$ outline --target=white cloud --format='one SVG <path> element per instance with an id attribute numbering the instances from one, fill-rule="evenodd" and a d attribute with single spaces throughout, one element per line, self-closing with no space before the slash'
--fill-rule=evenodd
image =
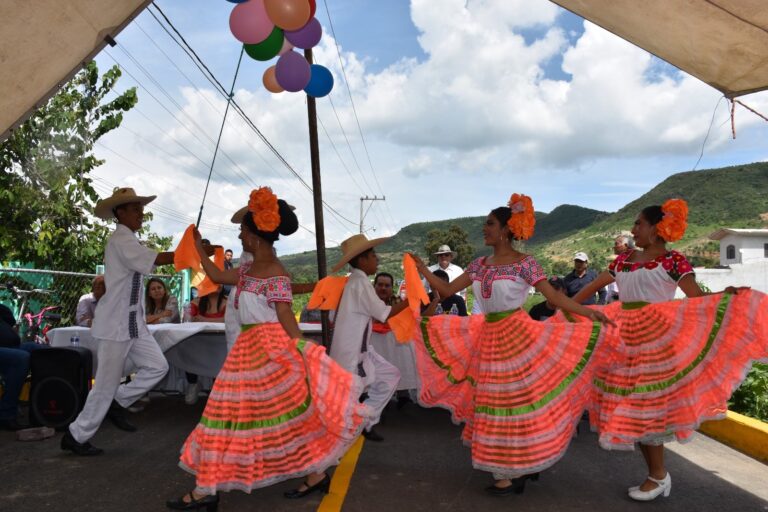
<path id="1" fill-rule="evenodd" d="M 368 71 L 367 64 L 377 56 L 357 55 L 340 43 L 344 67 L 368 150 L 366 155 L 344 83 L 335 43 L 327 33 L 314 51 L 315 61 L 330 68 L 336 81 L 331 97 L 317 101 L 324 198 L 350 222 L 325 214 L 326 238 L 338 242 L 356 231 L 360 195 L 386 194 L 387 204 L 374 204 L 365 224 L 378 227 L 377 235 L 389 233 L 414 221 L 482 214 L 517 190 L 533 194 L 536 204 L 553 207 L 564 201 L 605 210 L 616 209 L 638 192 L 673 172 L 685 170 L 695 162 L 720 93 L 691 77 L 672 72 L 647 53 L 590 23 L 572 44 L 557 22 L 561 10 L 548 1 L 504 0 L 441 0 L 439 10 L 431 0 L 411 0 L 411 14 L 425 58 L 405 58 L 378 72 Z M 108 163 L 103 172 L 110 181 L 133 184 L 138 191 L 158 193 L 164 207 L 195 219 L 226 101 L 208 88 L 201 92 L 185 85 L 174 89 L 186 115 L 177 114 L 198 136 L 193 136 L 140 90 L 140 107 L 164 129 L 159 130 L 140 116 L 130 115 L 125 124 L 159 145 L 161 150 L 120 130 L 104 142 L 152 171 L 145 173 L 105 152 Z M 311 195 L 245 124 L 230 111 L 203 219 L 225 240 L 225 244 L 237 247 L 236 231 L 229 227 L 229 216 L 246 202 L 251 187 L 267 184 L 297 208 L 301 224 L 314 230 Z M 306 107 L 302 94 L 268 94 L 259 79 L 267 64 L 246 60 L 235 98 L 265 135 L 307 183 L 311 184 Z M 722 101 L 704 154 L 723 154 L 744 141 L 730 142 L 725 105 Z M 314 247 L 314 237 L 304 229 L 280 243 L 281 254 Z M 738 132 L 747 134 L 761 119 L 737 109 Z M 158 231 L 180 233 L 184 224 L 177 219 L 159 218 L 155 224 Z M 562 55 L 562 72 L 571 79 L 552 79 L 544 69 Z M 764 112 L 768 106 L 768 95 L 752 95 L 746 103 Z M 591 185 L 584 193 L 573 187 L 586 181 Z M 631 169 L 643 175 L 622 175 Z M 336 149 L 326 140 L 326 129 Z"/>

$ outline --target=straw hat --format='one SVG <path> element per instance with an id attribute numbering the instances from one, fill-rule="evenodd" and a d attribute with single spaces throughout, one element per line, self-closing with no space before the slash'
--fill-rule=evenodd
<path id="1" fill-rule="evenodd" d="M 334 273 L 339 270 L 354 257 L 382 243 L 391 237 L 385 237 L 369 240 L 362 234 L 356 234 L 343 241 L 340 246 L 342 253 L 342 255 L 340 259 L 332 269 L 331 272 Z"/>
<path id="2" fill-rule="evenodd" d="M 452 251 L 450 247 L 449 246 L 444 244 L 439 247 L 437 251 L 432 254 L 436 256 L 443 254 L 449 254 L 449 253 L 455 258 L 457 257 L 457 253 L 456 251 Z"/>
<path id="3" fill-rule="evenodd" d="M 241 224 L 245 216 L 249 210 L 247 205 L 246 205 L 234 213 L 230 221 L 235 224 Z M 296 209 L 294 206 L 289 204 L 288 206 L 292 210 Z"/>
<path id="4" fill-rule="evenodd" d="M 118 206 L 131 203 L 138 203 L 145 205 L 153 201 L 157 195 L 147 196 L 137 196 L 133 188 L 124 187 L 122 188 L 115 188 L 111 196 L 107 198 L 98 201 L 94 212 L 97 217 L 104 219 L 110 219 L 114 216 L 113 211 Z"/>

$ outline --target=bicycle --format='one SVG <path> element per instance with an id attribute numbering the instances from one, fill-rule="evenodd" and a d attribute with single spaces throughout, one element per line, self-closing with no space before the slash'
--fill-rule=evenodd
<path id="1" fill-rule="evenodd" d="M 42 295 L 50 295 L 55 293 L 49 290 L 41 289 L 24 290 L 17 288 L 11 281 L 4 285 L 0 285 L 0 289 L 4 289 L 11 293 L 17 300 L 21 300 L 21 304 L 19 310 L 19 319 L 15 327 L 18 329 L 22 342 L 33 342 L 46 345 L 50 343 L 47 334 L 49 330 L 56 326 L 62 317 L 60 314 L 52 312 L 61 310 L 61 306 L 48 306 L 41 309 L 38 313 L 34 314 L 26 311 L 30 296 L 37 294 Z"/>

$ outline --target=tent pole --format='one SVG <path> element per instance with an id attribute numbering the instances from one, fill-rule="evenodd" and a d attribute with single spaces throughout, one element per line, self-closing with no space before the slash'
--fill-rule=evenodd
<path id="1" fill-rule="evenodd" d="M 313 195 L 318 275 L 318 280 L 326 277 L 327 273 L 322 196 L 320 165 L 316 110 L 316 103 L 314 97 L 307 95 L 307 103 L 312 181 Z M 330 350 L 330 343 L 329 318 L 328 311 L 322 309 L 321 314 L 322 337 L 323 345 Z M 304 55 L 309 64 L 313 63 L 312 49 L 304 49 Z"/>

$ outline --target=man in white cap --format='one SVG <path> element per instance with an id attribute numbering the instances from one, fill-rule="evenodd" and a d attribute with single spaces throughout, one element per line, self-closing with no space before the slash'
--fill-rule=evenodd
<path id="1" fill-rule="evenodd" d="M 574 270 L 564 277 L 564 281 L 566 292 L 568 297 L 572 297 L 588 284 L 596 279 L 598 275 L 594 270 L 588 268 L 588 255 L 581 251 L 574 254 Z M 588 298 L 581 303 L 584 305 L 605 304 L 606 294 L 605 288 L 602 288 L 597 291 L 598 297 L 597 302 L 594 295 Z"/>
<path id="2" fill-rule="evenodd" d="M 464 273 L 463 269 L 459 266 L 452 263 L 457 255 L 456 251 L 452 251 L 449 245 L 443 243 L 433 255 L 437 258 L 437 263 L 429 267 L 429 271 L 433 272 L 439 269 L 443 270 L 449 276 L 449 283 Z M 462 291 L 457 294 L 465 298 L 466 290 L 462 290 Z"/>
<path id="3" fill-rule="evenodd" d="M 379 421 L 381 413 L 395 392 L 400 376 L 399 370 L 380 355 L 375 352 L 370 340 L 373 319 L 383 322 L 408 307 L 408 300 L 403 301 L 393 306 L 386 305 L 376 294 L 369 277 L 378 271 L 378 258 L 374 248 L 388 238 L 370 239 L 359 233 L 341 243 L 342 256 L 331 271 L 335 273 L 348 263 L 352 268 L 336 312 L 333 337 L 329 355 L 348 371 L 361 376 L 366 384 L 366 396 L 363 403 L 369 405 L 374 412 L 363 435 L 368 439 L 374 441 L 384 440 L 379 434 L 372 430 L 374 425 Z"/>
<path id="4" fill-rule="evenodd" d="M 130 188 L 117 188 L 110 197 L 99 201 L 94 214 L 103 219 L 116 218 L 117 225 L 106 246 L 104 259 L 106 292 L 97 304 L 91 331 L 94 338 L 98 340 L 97 358 L 98 362 L 94 385 L 80 414 L 69 426 L 61 440 L 61 448 L 82 456 L 94 456 L 104 452 L 89 443 L 106 415 L 120 429 L 128 431 L 137 429 L 123 417 L 124 410 L 154 387 L 168 372 L 168 364 L 157 343 L 146 327 L 144 305 L 144 277 L 157 265 L 173 263 L 173 252 L 158 253 L 142 245 L 136 236 L 143 223 L 144 206 L 157 196 L 139 196 Z M 129 384 L 120 384 L 127 359 L 138 369 Z"/>

